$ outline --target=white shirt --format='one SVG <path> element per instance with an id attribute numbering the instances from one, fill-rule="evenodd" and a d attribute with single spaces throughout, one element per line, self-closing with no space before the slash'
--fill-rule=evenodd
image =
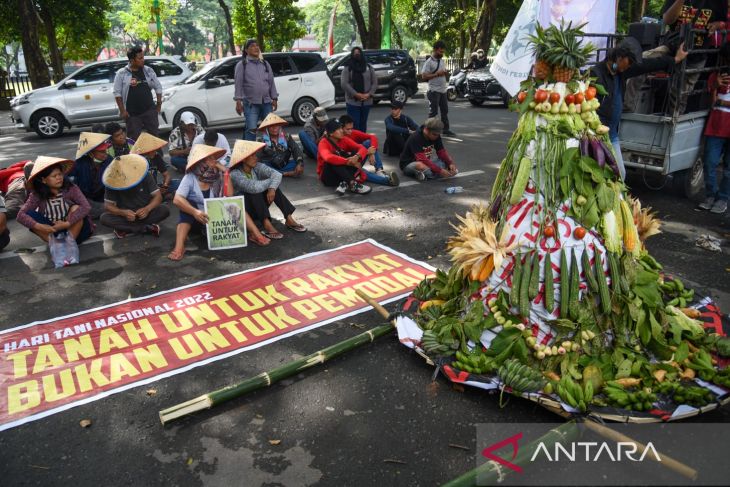
<path id="1" fill-rule="evenodd" d="M 225 154 L 217 160 L 226 167 L 230 166 L 229 165 L 231 152 L 230 146 L 226 138 L 222 133 L 218 133 L 218 138 L 216 142 L 215 147 L 221 148 L 226 150 Z M 204 137 L 204 133 L 201 133 L 194 138 L 192 145 L 201 144 L 205 144 Z"/>

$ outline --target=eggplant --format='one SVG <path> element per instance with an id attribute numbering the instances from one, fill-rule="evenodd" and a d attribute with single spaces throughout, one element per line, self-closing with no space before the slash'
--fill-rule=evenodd
<path id="1" fill-rule="evenodd" d="M 608 164 L 616 175 L 620 178 L 620 171 L 618 165 L 611 148 L 607 146 L 605 142 L 601 140 L 599 140 L 600 145 L 602 150 L 605 155 Z"/>
<path id="2" fill-rule="evenodd" d="M 583 137 L 580 141 L 580 150 L 581 156 L 589 156 L 589 140 L 587 137 Z"/>
<path id="3" fill-rule="evenodd" d="M 603 168 L 606 162 L 605 159 L 605 154 L 604 149 L 599 140 L 595 138 L 590 138 L 590 145 L 593 153 L 592 156 L 597 162 L 599 167 Z"/>
<path id="4" fill-rule="evenodd" d="M 493 201 L 490 206 L 490 211 L 489 213 L 491 220 L 496 221 L 497 219 L 503 198 L 503 194 L 498 194 Z"/>

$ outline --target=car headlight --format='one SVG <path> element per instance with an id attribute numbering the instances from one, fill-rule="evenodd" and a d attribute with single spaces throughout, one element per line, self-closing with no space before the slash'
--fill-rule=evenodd
<path id="1" fill-rule="evenodd" d="M 176 90 L 169 90 L 171 91 L 167 91 L 163 92 L 162 98 L 162 102 L 165 102 L 172 98 L 176 92 Z"/>
<path id="2" fill-rule="evenodd" d="M 21 105 L 30 103 L 29 102 L 29 98 L 32 94 L 33 93 L 28 93 L 13 98 L 10 103 L 10 107 L 15 107 Z"/>

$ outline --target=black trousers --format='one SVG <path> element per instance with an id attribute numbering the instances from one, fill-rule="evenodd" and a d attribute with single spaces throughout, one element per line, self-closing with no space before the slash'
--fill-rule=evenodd
<path id="1" fill-rule="evenodd" d="M 321 180 L 325 186 L 332 187 L 336 187 L 343 181 L 349 184 L 349 183 L 355 179 L 355 174 L 357 170 L 355 167 L 347 165 L 334 165 L 325 163 L 321 176 Z"/>
<path id="2" fill-rule="evenodd" d="M 244 197 L 246 210 L 254 220 L 262 221 L 266 219 L 272 219 L 269 210 L 269 205 L 266 199 L 266 191 L 259 193 L 244 193 Z M 294 213 L 295 208 L 282 192 L 277 187 L 273 203 L 281 210 L 285 218 Z"/>
<path id="3" fill-rule="evenodd" d="M 392 132 L 386 132 L 386 138 L 383 149 L 383 153 L 390 156 L 399 156 L 402 152 L 406 142 L 408 138 L 408 135 Z"/>
<path id="4" fill-rule="evenodd" d="M 429 118 L 435 117 L 440 112 L 441 121 L 444 123 L 444 130 L 449 130 L 448 109 L 448 102 L 446 93 L 442 93 L 433 91 L 427 91 L 427 97 L 429 101 Z"/>
<path id="5" fill-rule="evenodd" d="M 129 233 L 144 233 L 148 225 L 160 223 L 169 216 L 170 212 L 168 207 L 164 205 L 159 205 L 151 210 L 147 217 L 142 220 L 136 220 L 132 222 L 128 221 L 125 217 L 111 214 L 112 213 L 103 213 L 100 218 L 100 223 L 113 229 Z"/>

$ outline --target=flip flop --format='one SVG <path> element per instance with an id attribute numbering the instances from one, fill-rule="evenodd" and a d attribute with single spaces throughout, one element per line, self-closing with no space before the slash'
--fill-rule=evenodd
<path id="1" fill-rule="evenodd" d="M 264 236 L 264 240 L 260 240 L 252 235 L 249 235 L 249 241 L 259 246 L 266 246 L 270 244 L 271 240 Z"/>
<path id="2" fill-rule="evenodd" d="M 307 231 L 306 227 L 300 224 L 292 225 L 286 224 L 286 227 L 296 232 L 298 232 L 302 233 Z"/>
<path id="3" fill-rule="evenodd" d="M 275 232 L 271 232 L 263 231 L 260 233 L 266 237 L 273 240 L 278 240 L 284 238 L 283 234 L 277 231 Z"/>

